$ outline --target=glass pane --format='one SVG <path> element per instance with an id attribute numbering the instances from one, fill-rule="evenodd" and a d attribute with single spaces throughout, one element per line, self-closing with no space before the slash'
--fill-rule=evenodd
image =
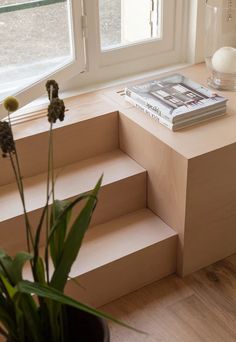
<path id="1" fill-rule="evenodd" d="M 147 40 L 148 39 L 155 39 L 160 38 L 160 22 L 159 18 L 160 14 L 161 1 L 159 0 L 99 0 L 100 33 L 102 50 L 106 50 Z"/>
<path id="2" fill-rule="evenodd" d="M 23 87 L 30 84 L 55 70 L 61 65 L 72 59 L 72 52 L 70 38 L 70 28 L 68 10 L 69 12 L 69 0 L 41 0 L 37 1 L 33 0 L 0 0 L 0 97 L 0 101 L 6 96 Z"/>

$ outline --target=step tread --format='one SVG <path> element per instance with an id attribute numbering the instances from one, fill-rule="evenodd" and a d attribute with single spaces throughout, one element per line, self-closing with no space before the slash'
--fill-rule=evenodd
<path id="1" fill-rule="evenodd" d="M 146 208 L 123 216 L 103 224 L 95 226 L 87 232 L 78 256 L 71 270 L 70 277 L 74 278 L 99 268 L 135 253 L 139 251 L 164 241 L 168 239 L 177 237 L 177 233 L 167 225 L 157 216 L 153 212 Z M 32 278 L 29 274 L 30 270 L 25 269 L 25 276 L 28 278 Z M 43 247 L 40 254 L 43 255 Z"/>
<path id="2" fill-rule="evenodd" d="M 103 224 L 99 225 L 88 231 L 83 243 L 79 256 L 72 269 L 70 277 L 74 277 L 86 273 L 96 268 L 100 267 L 155 244 L 177 235 L 175 231 L 168 226 L 157 216 L 148 209 L 142 209 Z"/>
<path id="3" fill-rule="evenodd" d="M 70 198 L 87 191 L 91 190 L 95 185 L 99 177 L 104 173 L 104 176 L 102 185 L 104 186 L 132 176 L 146 172 L 144 169 L 128 156 L 119 150 L 111 152 L 75 163 L 55 170 L 56 182 L 56 199 L 65 199 Z M 27 212 L 29 212 L 43 207 L 45 203 L 46 193 L 46 173 L 24 179 Z M 0 218 L 0 222 L 20 215 L 23 213 L 19 195 L 15 184 L 11 184 L 0 187 L 0 203 L 1 209 Z"/>

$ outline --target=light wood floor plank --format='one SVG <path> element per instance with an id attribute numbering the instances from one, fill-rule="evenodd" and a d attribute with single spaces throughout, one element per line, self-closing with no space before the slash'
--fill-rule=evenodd
<path id="1" fill-rule="evenodd" d="M 120 319 L 142 330 L 146 331 L 149 335 L 146 336 L 138 334 L 123 328 L 115 324 L 110 324 L 112 342 L 221 342 L 236 342 L 236 254 L 230 257 L 182 279 L 174 275 L 150 285 L 140 290 L 119 299 L 101 308 Z"/>

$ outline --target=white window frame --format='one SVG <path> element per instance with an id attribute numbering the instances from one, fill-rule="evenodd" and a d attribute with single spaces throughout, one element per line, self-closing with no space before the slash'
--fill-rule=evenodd
<path id="1" fill-rule="evenodd" d="M 72 57 L 70 61 L 66 61 L 62 64 L 55 68 L 56 69 L 49 74 L 42 75 L 42 76 L 39 80 L 35 81 L 19 90 L 14 92 L 14 89 L 12 95 L 16 96 L 19 102 L 21 107 L 27 104 L 31 101 L 45 93 L 45 84 L 47 80 L 55 78 L 59 83 L 64 81 L 65 79 L 69 79 L 78 73 L 85 71 L 86 67 L 85 40 L 81 28 L 83 24 L 83 0 L 70 0 L 68 5 L 69 11 L 68 15 L 69 21 L 71 46 Z M 3 103 L 0 103 L 0 118 L 6 117 L 6 112 L 3 106 Z"/>
<path id="2" fill-rule="evenodd" d="M 177 35 L 178 33 L 178 27 L 181 23 L 179 13 L 181 17 L 181 11 L 178 10 L 183 6 L 183 1 L 175 0 L 163 0 L 160 2 L 161 12 L 161 37 L 138 42 L 125 46 L 123 46 L 104 51 L 101 51 L 100 46 L 101 44 L 99 35 L 97 38 L 99 45 L 99 50 L 98 54 L 99 58 L 99 66 L 105 66 L 113 64 L 117 64 L 122 62 L 141 58 L 159 54 L 172 51 L 176 49 L 175 44 L 175 31 L 177 27 Z M 97 13 L 99 0 L 94 0 Z M 96 23 L 98 32 L 99 26 L 98 14 Z M 169 20 L 165 20 L 166 17 Z"/>
<path id="3" fill-rule="evenodd" d="M 188 7 L 189 0 L 163 0 L 164 6 L 164 15 L 167 15 L 169 9 L 171 13 L 171 29 L 168 30 L 169 23 L 164 19 L 164 40 L 154 40 L 146 41 L 106 51 L 101 51 L 100 43 L 99 22 L 99 11 L 98 0 L 85 0 L 85 13 L 87 17 L 87 23 L 86 46 L 88 63 L 87 66 L 87 72 L 80 77 L 75 79 L 70 82 L 71 87 L 75 88 L 108 81 L 138 73 L 152 70 L 169 65 L 177 64 L 182 62 L 186 52 L 185 48 L 186 39 L 184 29 L 186 26 L 185 14 Z"/>
<path id="4" fill-rule="evenodd" d="M 189 3 L 188 16 L 189 20 L 188 27 L 188 32 L 186 46 L 187 46 L 186 61 L 191 64 L 200 63 L 204 61 L 205 57 L 205 10 L 206 0 L 190 0 Z"/>
<path id="5" fill-rule="evenodd" d="M 87 89 L 93 85 L 93 89 L 100 84 L 124 78 L 138 74 L 149 72 L 162 68 L 179 64 L 194 63 L 203 61 L 204 55 L 204 18 L 205 0 L 162 0 L 166 4 L 163 10 L 164 16 L 171 15 L 172 20 L 169 28 L 167 27 L 163 42 L 152 40 L 126 46 L 111 50 L 105 51 L 101 51 L 100 44 L 99 17 L 98 0 L 71 0 L 72 4 L 72 16 L 74 32 L 73 39 L 76 61 L 71 64 L 50 75 L 50 78 L 55 78 L 60 84 L 60 88 L 68 93 L 71 91 L 75 94 Z M 29 87 L 17 95 L 21 105 L 28 103 L 45 92 L 44 86 L 45 79 Z M 168 25 L 168 21 L 164 18 L 164 26 Z"/>

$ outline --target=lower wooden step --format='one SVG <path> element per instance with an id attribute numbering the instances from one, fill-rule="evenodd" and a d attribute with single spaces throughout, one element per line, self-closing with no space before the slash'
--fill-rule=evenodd
<path id="1" fill-rule="evenodd" d="M 97 226 L 90 230 L 87 234 L 77 260 L 73 267 L 70 276 L 78 282 L 80 286 L 71 280 L 68 281 L 66 293 L 81 301 L 97 307 L 102 305 L 175 272 L 176 268 L 176 260 L 177 234 L 158 217 L 147 209 L 143 209 Z"/>

